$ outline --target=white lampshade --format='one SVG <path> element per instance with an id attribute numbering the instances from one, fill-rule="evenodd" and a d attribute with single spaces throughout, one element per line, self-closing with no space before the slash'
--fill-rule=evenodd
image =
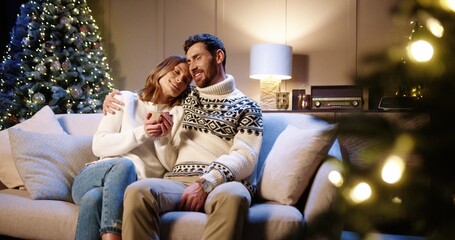
<path id="1" fill-rule="evenodd" d="M 250 78 L 255 79 L 269 79 L 284 80 L 291 79 L 292 67 L 292 47 L 287 45 L 281 44 L 256 44 L 251 47 L 250 58 Z"/>

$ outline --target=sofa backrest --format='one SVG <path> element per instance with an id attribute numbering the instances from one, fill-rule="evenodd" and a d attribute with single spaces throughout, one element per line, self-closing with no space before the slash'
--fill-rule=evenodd
<path id="1" fill-rule="evenodd" d="M 103 113 L 84 113 L 82 114 L 56 114 L 57 119 L 62 127 L 68 134 L 73 135 L 94 135 L 98 127 L 100 121 L 103 116 Z"/>
<path id="2" fill-rule="evenodd" d="M 279 134 L 289 125 L 293 125 L 299 128 L 307 129 L 316 128 L 329 124 L 328 122 L 319 118 L 307 114 L 294 112 L 284 113 L 286 112 L 275 113 L 271 112 L 263 113 L 264 127 L 264 136 L 259 157 L 259 161 L 258 168 L 261 169 L 262 165 Z M 56 116 L 62 127 L 68 134 L 77 135 L 92 135 L 96 132 L 99 122 L 103 116 L 102 113 L 94 113 L 90 114 L 57 114 Z M 329 155 L 342 160 L 341 152 L 339 150 L 340 146 L 336 140 L 329 152 Z"/>
<path id="3" fill-rule="evenodd" d="M 263 112 L 264 135 L 257 167 L 254 176 L 259 177 L 263 167 L 263 164 L 276 139 L 285 128 L 289 125 L 293 125 L 299 128 L 306 129 L 317 128 L 330 124 L 322 119 L 307 114 L 295 112 Z M 104 114 L 100 113 L 88 113 L 86 114 L 56 114 L 57 118 L 63 128 L 68 134 L 77 135 L 92 135 L 96 132 L 99 122 Z M 338 140 L 336 139 L 329 152 L 330 156 L 340 159 L 342 159 L 340 147 Z"/>

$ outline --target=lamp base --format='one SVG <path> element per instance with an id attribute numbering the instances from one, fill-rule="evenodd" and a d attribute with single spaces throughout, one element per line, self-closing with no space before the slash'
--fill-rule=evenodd
<path id="1" fill-rule="evenodd" d="M 263 110 L 266 110 L 277 109 L 277 97 L 276 93 L 280 91 L 280 85 L 281 81 L 279 80 L 270 79 L 266 79 L 264 80 L 260 80 L 260 105 Z"/>

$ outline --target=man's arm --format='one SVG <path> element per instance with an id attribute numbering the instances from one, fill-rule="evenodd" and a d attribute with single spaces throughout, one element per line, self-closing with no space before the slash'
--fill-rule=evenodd
<path id="1" fill-rule="evenodd" d="M 121 94 L 119 90 L 115 89 L 113 89 L 113 91 L 106 96 L 103 102 L 103 114 L 106 115 L 107 113 L 114 114 L 115 114 L 116 111 L 120 111 L 121 109 L 120 105 L 121 106 L 124 106 L 124 102 L 117 99 L 114 96 L 118 94 Z"/>
<path id="2" fill-rule="evenodd" d="M 209 164 L 209 169 L 202 177 L 212 184 L 213 188 L 226 181 L 239 181 L 249 178 L 254 171 L 259 154 L 262 142 L 262 133 L 263 129 L 262 112 L 260 108 L 253 103 L 253 106 L 244 110 L 241 117 L 237 120 L 238 124 L 238 131 L 233 138 L 232 144 L 228 153 L 220 156 L 213 162 Z"/>

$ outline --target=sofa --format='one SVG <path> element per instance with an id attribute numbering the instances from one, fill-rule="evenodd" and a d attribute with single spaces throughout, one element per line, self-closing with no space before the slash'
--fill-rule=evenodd
<path id="1" fill-rule="evenodd" d="M 78 208 L 68 196 L 74 176 L 87 161 L 91 161 L 94 157 L 91 151 L 91 139 L 103 114 L 53 114 L 49 107 L 44 107 L 31 118 L 8 129 L 0 131 L 0 206 L 0 237 L 11 239 L 74 239 L 78 213 Z M 263 112 L 264 125 L 263 140 L 258 163 L 250 180 L 257 184 L 258 193 L 250 208 L 248 221 L 244 228 L 244 239 L 289 239 L 308 231 L 316 224 L 318 216 L 334 207 L 338 190 L 335 184 L 329 181 L 328 174 L 333 171 L 342 171 L 343 154 L 337 137 L 337 125 L 304 113 L 282 112 Z M 204 226 L 207 218 L 204 213 L 196 212 L 175 211 L 162 214 L 161 233 L 162 239 L 201 239 Z M 340 228 L 334 235 L 342 234 Z"/>

